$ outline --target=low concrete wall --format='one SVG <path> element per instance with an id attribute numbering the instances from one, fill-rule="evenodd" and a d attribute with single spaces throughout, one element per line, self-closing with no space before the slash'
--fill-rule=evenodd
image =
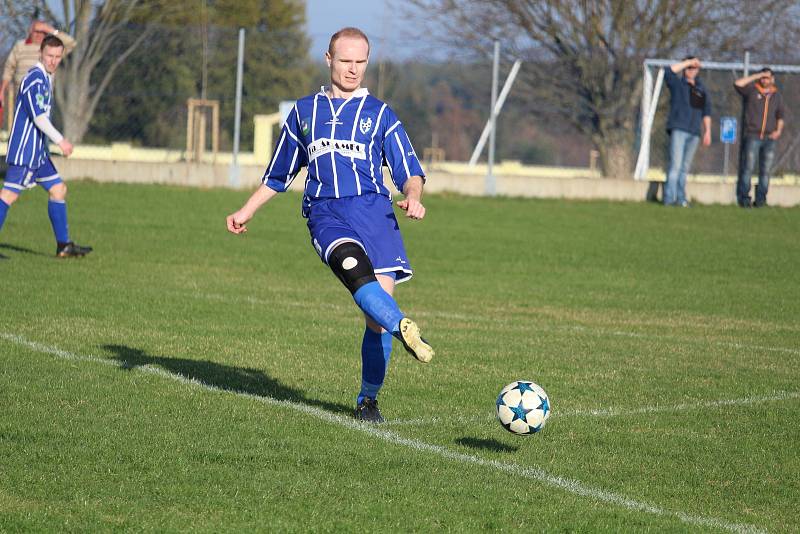
<path id="1" fill-rule="evenodd" d="M 99 182 L 160 184 L 204 187 L 230 187 L 230 166 L 225 164 L 196 163 L 188 162 L 149 162 L 115 161 L 56 158 L 54 162 L 60 173 L 67 180 L 71 179 L 90 178 Z M 259 183 L 264 170 L 264 165 L 240 166 L 240 180 L 239 187 L 253 188 Z"/>
<path id="2" fill-rule="evenodd" d="M 65 179 L 90 178 L 100 182 L 144 183 L 208 187 L 231 187 L 230 168 L 228 164 L 204 164 L 181 162 L 152 163 L 148 162 L 108 161 L 57 158 L 54 162 Z M 496 178 L 497 195 L 521 197 L 645 201 L 649 182 L 580 176 L 573 177 L 561 176 L 557 177 L 510 175 L 501 175 Z M 485 176 L 481 174 L 442 171 L 435 169 L 428 173 L 427 192 L 449 192 L 480 197 L 485 192 Z M 690 201 L 701 204 L 733 204 L 735 200 L 735 184 L 733 180 L 690 180 L 686 187 Z M 773 179 L 768 198 L 770 205 L 787 207 L 800 205 L 800 185 Z M 241 166 L 238 188 L 253 189 L 259 184 L 264 171 L 262 164 Z M 304 181 L 299 177 L 292 185 L 292 190 L 301 190 Z"/>

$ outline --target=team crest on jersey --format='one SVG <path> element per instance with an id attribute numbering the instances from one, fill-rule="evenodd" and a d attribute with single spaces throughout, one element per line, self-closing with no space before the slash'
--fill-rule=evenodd
<path id="1" fill-rule="evenodd" d="M 304 136 L 309 134 L 310 130 L 309 123 L 309 119 L 305 118 L 301 120 L 301 125 L 300 123 L 302 133 Z"/>
<path id="2" fill-rule="evenodd" d="M 371 117 L 367 117 L 362 119 L 359 121 L 359 128 L 362 134 L 367 134 L 370 130 L 372 126 L 372 119 Z"/>
<path id="3" fill-rule="evenodd" d="M 36 101 L 37 105 L 41 110 L 46 111 L 45 99 L 45 95 L 41 93 L 37 93 L 39 94 L 36 94 Z"/>

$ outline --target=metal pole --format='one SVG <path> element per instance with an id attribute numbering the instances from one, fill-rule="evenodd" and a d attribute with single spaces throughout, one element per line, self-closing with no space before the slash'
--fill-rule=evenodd
<path id="1" fill-rule="evenodd" d="M 497 99 L 494 109 L 495 111 L 494 115 L 498 117 L 513 83 L 519 71 L 522 61 L 516 60 L 512 68 Z M 474 167 L 486 142 L 491 128 L 491 114 L 489 119 L 488 119 L 469 161 L 469 165 Z"/>
<path id="2" fill-rule="evenodd" d="M 650 99 L 650 108 L 646 111 L 646 120 L 642 134 L 642 139 L 639 153 L 634 173 L 634 178 L 638 180 L 644 179 L 648 171 L 649 151 L 649 147 L 654 119 L 655 113 L 664 79 L 664 68 L 660 68 L 656 79 L 655 86 L 652 97 Z"/>
<path id="3" fill-rule="evenodd" d="M 486 194 L 493 197 L 496 193 L 496 187 L 495 178 L 493 174 L 493 168 L 495 156 L 496 120 L 495 107 L 497 102 L 500 46 L 499 41 L 494 41 L 494 53 L 490 116 L 491 124 L 490 135 L 488 164 L 486 180 Z"/>
<path id="4" fill-rule="evenodd" d="M 239 187 L 239 182 L 240 169 L 238 162 L 238 156 L 240 144 L 241 108 L 243 77 L 244 45 L 245 39 L 245 29 L 241 27 L 239 31 L 236 88 L 234 124 L 233 152 L 232 165 L 230 171 L 230 185 L 233 187 Z"/>
<path id="5" fill-rule="evenodd" d="M 643 164 L 644 168 L 649 168 L 650 144 L 650 139 L 645 139 L 646 131 L 648 127 L 648 119 L 654 85 L 654 80 L 652 70 L 646 65 L 644 65 L 642 97 L 640 111 L 640 122 L 639 141 L 640 145 L 639 150 L 642 154 Z M 639 179 L 635 171 L 634 178 Z"/>
<path id="6" fill-rule="evenodd" d="M 744 169 L 745 157 L 744 135 L 745 133 L 745 112 L 743 104 L 741 108 L 740 119 L 738 153 L 737 183 L 742 174 Z M 745 50 L 743 69 L 743 77 L 749 76 L 750 66 L 750 52 Z"/>

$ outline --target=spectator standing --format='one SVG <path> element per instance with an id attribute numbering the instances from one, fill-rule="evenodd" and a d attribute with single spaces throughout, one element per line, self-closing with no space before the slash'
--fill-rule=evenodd
<path id="1" fill-rule="evenodd" d="M 769 185 L 771 167 L 774 159 L 776 142 L 782 134 L 784 126 L 784 104 L 782 96 L 775 87 L 773 70 L 766 67 L 754 74 L 737 79 L 734 83 L 735 90 L 742 96 L 744 111 L 744 123 L 742 145 L 743 152 L 738 177 L 736 193 L 738 205 L 745 208 L 766 206 L 766 201 Z M 752 175 L 757 158 L 759 165 L 759 174 L 754 203 L 752 205 L 750 195 Z"/>
<path id="2" fill-rule="evenodd" d="M 64 55 L 68 54 L 76 47 L 76 41 L 69 35 L 56 29 L 48 23 L 38 20 L 33 20 L 26 38 L 17 42 L 10 52 L 5 64 L 0 85 L 0 106 L 8 110 L 9 130 L 11 129 L 11 120 L 13 119 L 14 99 L 22 81 L 30 69 L 40 61 L 40 50 L 43 39 L 48 35 L 56 35 L 64 45 Z M 6 101 L 8 89 L 13 81 L 13 88 Z"/>
<path id="3" fill-rule="evenodd" d="M 674 64 L 665 71 L 665 81 L 670 93 L 670 109 L 667 123 L 669 159 L 663 197 L 664 205 L 689 207 L 685 189 L 686 178 L 702 135 L 703 146 L 709 146 L 711 142 L 711 104 L 709 96 L 698 75 L 702 63 L 695 57 L 688 57 L 682 61 Z"/>

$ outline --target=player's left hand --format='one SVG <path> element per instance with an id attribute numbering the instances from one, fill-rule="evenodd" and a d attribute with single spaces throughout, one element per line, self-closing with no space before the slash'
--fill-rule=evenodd
<path id="1" fill-rule="evenodd" d="M 711 135 L 710 131 L 706 131 L 703 136 L 702 142 L 703 146 L 710 146 L 711 142 Z"/>
<path id="2" fill-rule="evenodd" d="M 405 211 L 408 218 L 415 219 L 420 219 L 424 218 L 426 212 L 425 208 L 421 202 L 413 198 L 407 198 L 397 202 L 398 207 Z"/>
<path id="3" fill-rule="evenodd" d="M 776 140 L 780 138 L 781 134 L 781 132 L 777 130 L 769 134 L 768 137 L 773 140 Z"/>

